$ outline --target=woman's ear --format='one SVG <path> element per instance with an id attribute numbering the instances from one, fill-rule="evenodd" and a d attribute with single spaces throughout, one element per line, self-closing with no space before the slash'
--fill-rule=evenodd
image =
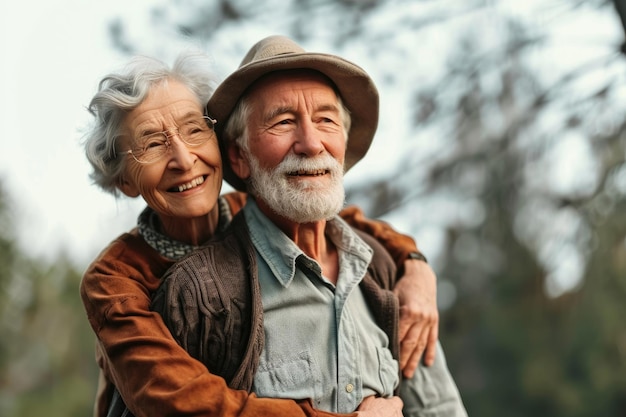
<path id="1" fill-rule="evenodd" d="M 137 187 L 131 182 L 126 179 L 124 175 L 122 175 L 118 181 L 118 185 L 117 186 L 120 190 L 124 194 L 129 197 L 137 197 L 141 194 L 140 193 Z"/>
<path id="2" fill-rule="evenodd" d="M 228 149 L 228 154 L 230 165 L 232 170 L 237 176 L 243 180 L 246 180 L 250 175 L 250 170 L 248 162 L 245 156 L 239 146 L 234 144 L 231 144 Z"/>

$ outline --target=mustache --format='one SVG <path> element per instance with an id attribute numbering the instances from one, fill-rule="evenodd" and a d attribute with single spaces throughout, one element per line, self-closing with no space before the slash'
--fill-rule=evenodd
<path id="1" fill-rule="evenodd" d="M 301 173 L 309 173 L 314 174 L 322 172 L 328 172 L 335 173 L 343 171 L 343 166 L 333 157 L 329 154 L 325 154 L 314 157 L 298 156 L 299 155 L 288 154 L 275 169 L 275 173 L 287 175 Z"/>

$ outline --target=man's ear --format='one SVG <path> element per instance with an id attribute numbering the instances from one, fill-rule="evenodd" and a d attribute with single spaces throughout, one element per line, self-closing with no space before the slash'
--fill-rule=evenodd
<path id="1" fill-rule="evenodd" d="M 250 175 L 250 171 L 249 164 L 243 153 L 238 145 L 231 144 L 228 149 L 228 156 L 232 171 L 240 178 L 245 181 Z"/>
<path id="2" fill-rule="evenodd" d="M 126 196 L 134 198 L 135 197 L 139 197 L 140 193 L 137 187 L 131 182 L 126 179 L 125 176 L 121 176 L 119 180 L 118 181 L 118 187 Z"/>

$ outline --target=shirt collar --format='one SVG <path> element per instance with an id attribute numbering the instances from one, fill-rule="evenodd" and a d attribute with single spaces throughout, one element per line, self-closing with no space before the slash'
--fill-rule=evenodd
<path id="1" fill-rule="evenodd" d="M 288 287 L 296 274 L 296 261 L 297 257 L 303 257 L 310 262 L 316 263 L 316 261 L 309 257 L 269 219 L 262 213 L 253 198 L 248 198 L 243 210 L 253 244 L 261 257 L 265 261 L 275 277 L 284 287 Z M 336 246 L 342 260 L 346 256 L 355 256 L 364 266 L 369 265 L 372 257 L 373 251 L 338 215 L 327 221 L 326 234 Z"/>

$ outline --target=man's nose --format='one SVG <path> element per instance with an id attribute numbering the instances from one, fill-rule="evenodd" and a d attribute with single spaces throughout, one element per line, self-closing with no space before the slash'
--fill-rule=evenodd
<path id="1" fill-rule="evenodd" d="M 323 132 L 319 131 L 316 126 L 312 121 L 306 121 L 308 122 L 301 123 L 298 128 L 296 134 L 297 136 L 294 145 L 294 152 L 298 155 L 314 156 L 324 152 L 323 136 L 324 138 Z"/>

